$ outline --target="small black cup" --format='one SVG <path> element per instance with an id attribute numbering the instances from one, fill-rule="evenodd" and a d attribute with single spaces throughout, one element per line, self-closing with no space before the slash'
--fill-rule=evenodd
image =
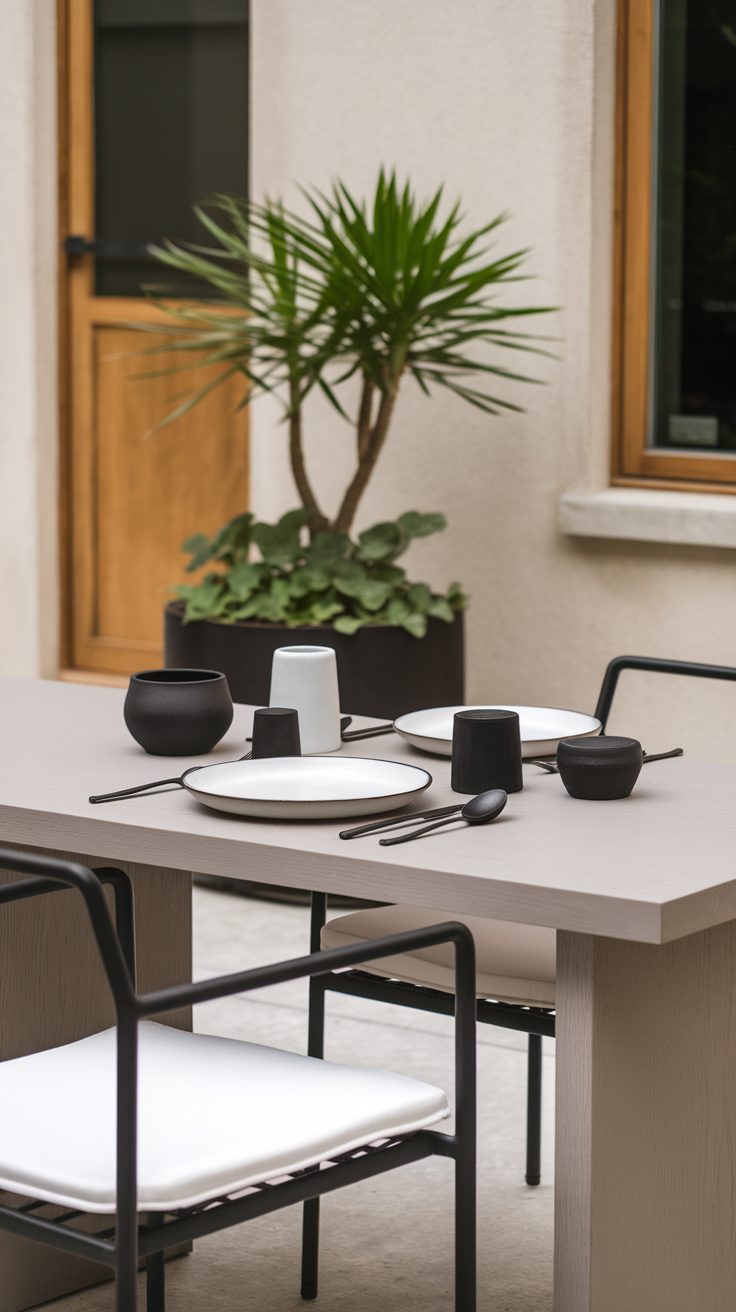
<path id="1" fill-rule="evenodd" d="M 640 742 L 631 738 L 612 736 L 563 739 L 557 748 L 557 763 L 563 784 L 572 797 L 587 800 L 617 800 L 629 797 L 642 767 L 643 754 Z"/>
<path id="2" fill-rule="evenodd" d="M 233 703 L 225 674 L 216 671 L 175 668 L 144 671 L 132 675 L 124 705 L 125 722 L 133 738 L 150 754 L 178 756 L 199 755 L 209 752 L 227 731 L 233 721 Z"/>
<path id="3" fill-rule="evenodd" d="M 523 788 L 520 722 L 517 712 L 499 709 L 481 709 L 457 712 L 454 717 L 453 733 L 451 785 L 453 791 L 474 795 L 492 788 L 501 788 L 508 793 L 517 792 Z"/>
<path id="4" fill-rule="evenodd" d="M 300 756 L 301 752 L 298 713 L 296 709 L 272 707 L 265 707 L 255 711 L 252 732 L 252 759 L 294 756 Z"/>

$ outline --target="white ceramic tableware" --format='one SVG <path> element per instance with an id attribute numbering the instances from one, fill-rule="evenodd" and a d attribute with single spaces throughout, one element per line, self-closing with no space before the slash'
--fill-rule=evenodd
<path id="1" fill-rule="evenodd" d="M 412 801 L 429 787 L 433 777 L 423 768 L 398 762 L 355 757 L 303 756 L 241 761 L 204 767 L 186 777 L 183 785 L 197 800 L 214 809 L 258 818 L 277 819 L 326 819 L 367 815 L 398 809 Z"/>
<path id="2" fill-rule="evenodd" d="M 464 710 L 497 709 L 516 712 L 519 716 L 523 759 L 554 754 L 561 739 L 597 735 L 601 730 L 601 723 L 597 718 L 580 712 L 557 708 L 529 706 L 513 706 L 497 703 L 486 703 L 485 705 L 440 707 L 412 712 L 398 718 L 393 725 L 397 733 L 417 749 L 433 754 L 451 756 L 454 718 L 456 713 Z"/>
<path id="3" fill-rule="evenodd" d="M 333 752 L 341 746 L 339 695 L 336 656 L 334 649 L 330 647 L 306 645 L 294 645 L 279 648 L 273 653 L 269 705 L 294 708 L 298 711 L 302 754 Z"/>

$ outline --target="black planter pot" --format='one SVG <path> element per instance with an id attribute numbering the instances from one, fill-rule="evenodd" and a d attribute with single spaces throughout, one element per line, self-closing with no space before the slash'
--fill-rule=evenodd
<path id="1" fill-rule="evenodd" d="M 222 671 L 226 675 L 234 702 L 268 705 L 272 655 L 277 647 L 295 644 L 331 645 L 337 652 L 341 707 L 345 712 L 391 719 L 412 710 L 439 705 L 458 704 L 464 702 L 464 629 L 462 613 L 458 613 L 452 625 L 432 618 L 425 638 L 417 639 L 398 627 L 369 626 L 350 636 L 337 633 L 329 626 L 290 628 L 274 624 L 243 622 L 227 625 L 208 620 L 183 624 L 181 603 L 170 603 L 165 610 L 165 666 L 170 667 L 196 667 Z"/>

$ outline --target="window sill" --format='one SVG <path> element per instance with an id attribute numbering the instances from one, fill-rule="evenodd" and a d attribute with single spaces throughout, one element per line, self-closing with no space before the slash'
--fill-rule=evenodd
<path id="1" fill-rule="evenodd" d="M 715 494 L 665 491 L 616 487 L 593 493 L 571 490 L 562 494 L 559 503 L 559 524 L 563 533 L 576 536 L 736 549 L 736 497 Z"/>

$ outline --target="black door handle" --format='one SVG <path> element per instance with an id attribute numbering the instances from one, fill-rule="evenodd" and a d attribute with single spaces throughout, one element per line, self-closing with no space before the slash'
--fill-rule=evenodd
<path id="1" fill-rule="evenodd" d="M 145 259 L 150 258 L 153 242 L 128 242 L 90 239 L 82 235 L 74 234 L 66 237 L 64 241 L 64 253 L 71 258 L 78 258 L 88 255 L 95 255 L 110 259 L 127 260 Z"/>

